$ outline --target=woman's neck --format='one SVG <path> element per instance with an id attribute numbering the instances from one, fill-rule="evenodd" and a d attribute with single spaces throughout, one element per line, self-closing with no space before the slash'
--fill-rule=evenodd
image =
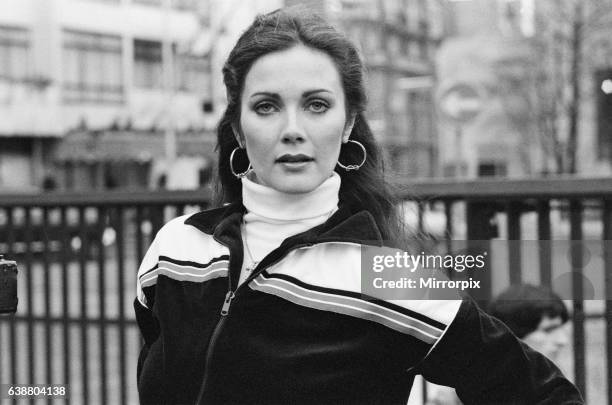
<path id="1" fill-rule="evenodd" d="M 300 220 L 319 217 L 329 213 L 337 208 L 340 185 L 340 176 L 334 172 L 331 176 L 315 189 L 307 193 L 285 193 L 254 182 L 246 178 L 242 178 L 242 191 L 243 203 L 248 212 L 261 217 L 279 221 Z"/>

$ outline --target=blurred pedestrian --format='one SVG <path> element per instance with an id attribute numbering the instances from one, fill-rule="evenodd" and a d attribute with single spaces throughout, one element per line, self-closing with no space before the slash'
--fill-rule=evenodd
<path id="1" fill-rule="evenodd" d="M 553 361 L 557 361 L 561 351 L 569 342 L 567 328 L 563 327 L 569 319 L 567 308 L 558 295 L 548 288 L 526 284 L 519 284 L 510 287 L 501 293 L 491 302 L 488 312 L 505 323 L 515 334 L 532 348 L 543 354 Z"/>
<path id="2" fill-rule="evenodd" d="M 219 208 L 173 219 L 160 230 L 140 266 L 135 311 L 144 342 L 138 365 L 138 388 L 141 403 L 194 404 L 406 404 L 416 370 L 432 380 L 454 386 L 467 403 L 505 403 L 509 402 L 571 404 L 582 404 L 578 391 L 548 359 L 522 345 L 502 323 L 484 314 L 471 299 L 396 301 L 361 296 L 361 247 L 396 244 L 402 240 L 396 203 L 383 178 L 380 150 L 365 119 L 366 97 L 362 63 L 355 46 L 321 18 L 302 10 L 284 9 L 257 17 L 233 48 L 223 69 L 228 105 L 218 127 Z"/>

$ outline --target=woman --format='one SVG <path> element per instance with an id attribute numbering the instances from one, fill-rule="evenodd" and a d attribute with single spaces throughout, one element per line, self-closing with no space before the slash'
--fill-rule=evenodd
<path id="1" fill-rule="evenodd" d="M 363 116 L 365 101 L 362 64 L 354 46 L 320 18 L 289 9 L 259 16 L 238 41 L 223 70 L 229 104 L 218 128 L 220 195 L 221 208 L 173 219 L 160 230 L 140 266 L 135 310 L 145 342 L 138 365 L 138 385 L 141 403 L 230 404 L 306 403 L 311 404 L 405 404 L 416 372 L 438 383 L 455 386 L 465 403 L 581 403 L 579 392 L 546 359 L 522 345 L 500 323 L 482 314 L 471 300 L 406 301 L 401 305 L 360 295 L 360 247 L 401 242 L 395 203 L 384 183 L 376 144 Z"/>

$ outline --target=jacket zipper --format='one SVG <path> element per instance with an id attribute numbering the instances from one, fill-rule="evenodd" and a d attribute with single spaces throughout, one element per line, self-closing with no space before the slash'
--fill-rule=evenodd
<path id="1" fill-rule="evenodd" d="M 231 302 L 235 295 L 231 287 L 231 272 L 228 267 L 228 291 L 225 297 L 220 314 L 221 316 L 214 329 L 209 342 L 205 358 L 205 365 L 204 374 L 196 401 L 195 405 L 199 405 L 203 398 L 208 377 L 213 350 L 226 318 L 229 312 L 229 309 Z M 227 247 L 231 255 L 231 250 L 229 246 L 218 239 L 213 235 L 214 240 L 226 247 Z"/>
<path id="2" fill-rule="evenodd" d="M 312 243 L 299 244 L 285 250 L 278 258 L 270 260 L 269 264 L 265 259 L 274 254 L 278 248 L 273 251 L 260 262 L 255 268 L 250 276 L 241 284 L 237 286 L 235 290 L 231 290 L 231 278 L 230 271 L 228 271 L 228 289 L 220 313 L 221 317 L 215 327 L 211 336 L 208 347 L 205 360 L 205 367 L 204 374 L 196 402 L 196 405 L 200 404 L 204 395 L 206 385 L 209 373 L 211 359 L 214 347 L 223 326 L 228 315 L 231 304 L 237 293 L 243 285 L 247 284 L 261 273 L 265 268 L 273 265 L 277 263 L 285 257 L 293 250 L 312 245 Z M 229 247 L 215 238 L 214 239 L 218 242 L 229 248 Z"/>

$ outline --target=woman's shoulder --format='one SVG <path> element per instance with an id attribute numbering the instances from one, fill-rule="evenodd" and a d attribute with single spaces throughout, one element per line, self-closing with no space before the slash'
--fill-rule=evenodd
<path id="1" fill-rule="evenodd" d="M 212 234 L 216 225 L 228 215 L 239 210 L 240 207 L 235 204 L 229 204 L 221 207 L 212 208 L 179 216 L 172 219 L 165 223 L 159 231 L 157 235 L 173 235 L 186 232 L 190 235 L 194 230 L 208 234 Z"/>
<path id="2" fill-rule="evenodd" d="M 163 257 L 169 259 L 183 261 L 187 260 L 191 262 L 204 264 L 209 262 L 214 258 L 223 256 L 228 254 L 227 248 L 215 240 L 212 235 L 212 232 L 208 233 L 189 223 L 190 218 L 201 213 L 192 213 L 176 217 L 167 222 L 157 233 L 151 246 L 157 257 Z"/>

